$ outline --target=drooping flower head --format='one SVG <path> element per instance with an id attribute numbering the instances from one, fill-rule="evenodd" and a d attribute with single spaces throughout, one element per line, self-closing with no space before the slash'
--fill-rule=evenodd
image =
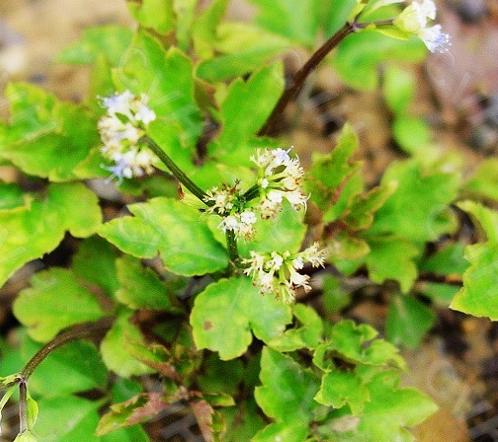
<path id="1" fill-rule="evenodd" d="M 446 52 L 451 44 L 449 35 L 443 32 L 441 25 L 431 25 L 432 21 L 436 19 L 436 6 L 433 0 L 413 0 L 401 13 L 394 21 L 394 24 L 403 31 L 414 34 L 423 40 L 428 49 L 432 52 Z"/>
<path id="2" fill-rule="evenodd" d="M 299 159 L 293 158 L 289 155 L 290 150 L 279 149 L 274 149 L 258 150 L 256 154 L 250 159 L 255 163 L 258 168 L 258 184 L 260 188 L 261 206 L 262 218 L 270 218 L 274 216 L 281 210 L 283 201 L 286 200 L 297 210 L 306 207 L 307 195 L 303 194 L 300 188 L 303 180 L 304 171 L 300 164 Z"/>
<path id="3" fill-rule="evenodd" d="M 137 177 L 152 173 L 155 156 L 148 149 L 139 147 L 138 142 L 144 134 L 148 124 L 157 119 L 154 111 L 148 107 L 148 99 L 147 95 L 135 96 L 129 90 L 101 99 L 102 106 L 106 109 L 106 114 L 99 120 L 98 127 L 103 145 L 101 149 L 103 156 L 114 163 L 109 169 L 113 175 L 121 179 Z"/>
<path id="4" fill-rule="evenodd" d="M 252 251 L 249 258 L 242 261 L 246 265 L 245 274 L 252 277 L 254 285 L 259 289 L 262 294 L 267 294 L 272 293 L 279 299 L 286 303 L 292 303 L 295 299 L 297 290 L 301 288 L 305 291 L 311 290 L 310 281 L 310 276 L 299 272 L 308 262 L 313 267 L 317 267 L 324 266 L 327 255 L 326 251 L 318 247 L 320 246 L 316 243 L 302 252 L 295 254 L 289 252 L 279 253 L 275 252 L 263 254 Z"/>

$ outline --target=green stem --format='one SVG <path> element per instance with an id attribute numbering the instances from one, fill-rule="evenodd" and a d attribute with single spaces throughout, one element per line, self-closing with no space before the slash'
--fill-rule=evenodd
<path id="1" fill-rule="evenodd" d="M 206 202 L 207 196 L 205 192 L 190 179 L 162 149 L 156 142 L 147 136 L 145 136 L 140 139 L 139 143 L 140 142 L 147 145 L 154 153 L 166 166 L 177 179 L 193 194 L 206 205 L 211 205 Z"/>
<path id="2" fill-rule="evenodd" d="M 260 193 L 260 186 L 257 184 L 255 184 L 243 194 L 243 199 L 244 197 L 245 201 L 250 201 L 258 197 Z"/>
<path id="3" fill-rule="evenodd" d="M 237 243 L 237 241 L 234 232 L 230 230 L 226 230 L 226 238 L 228 251 L 231 263 L 235 266 L 239 263 L 240 259 L 238 252 Z"/>

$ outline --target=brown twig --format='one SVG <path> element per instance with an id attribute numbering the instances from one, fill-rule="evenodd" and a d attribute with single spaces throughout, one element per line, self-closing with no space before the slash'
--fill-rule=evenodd
<path id="1" fill-rule="evenodd" d="M 39 350 L 28 362 L 23 369 L 20 376 L 20 382 L 26 382 L 36 368 L 51 352 L 67 343 L 75 340 L 103 335 L 111 326 L 114 319 L 113 317 L 106 317 L 96 322 L 94 322 L 79 324 L 74 326 L 61 333 Z"/>
<path id="2" fill-rule="evenodd" d="M 355 31 L 356 27 L 354 23 L 347 23 L 320 47 L 294 76 L 285 90 L 263 128 L 259 132 L 259 136 L 270 135 L 274 132 L 277 121 L 286 108 L 289 103 L 296 98 L 303 88 L 306 78 L 314 71 L 327 55 L 342 41 L 349 35 Z"/>

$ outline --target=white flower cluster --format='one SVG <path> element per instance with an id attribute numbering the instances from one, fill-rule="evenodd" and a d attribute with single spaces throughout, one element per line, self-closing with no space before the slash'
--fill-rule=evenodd
<path id="1" fill-rule="evenodd" d="M 233 186 L 223 186 L 220 188 L 216 187 L 207 192 L 207 196 L 204 201 L 208 204 L 207 213 L 216 214 L 224 217 L 219 226 L 224 232 L 233 231 L 237 239 L 241 237 L 248 239 L 254 234 L 254 226 L 257 221 L 257 217 L 254 211 L 245 208 L 241 208 L 240 199 L 240 192 L 238 183 Z"/>
<path id="2" fill-rule="evenodd" d="M 451 43 L 449 35 L 443 32 L 440 24 L 430 26 L 431 21 L 435 20 L 436 16 L 436 6 L 433 0 L 413 0 L 401 13 L 394 21 L 394 24 L 400 29 L 406 32 L 412 33 L 420 37 L 431 52 L 447 52 Z"/>
<path id="3" fill-rule="evenodd" d="M 311 290 L 310 281 L 310 276 L 298 272 L 304 268 L 305 263 L 311 264 L 314 268 L 324 266 L 327 255 L 326 251 L 319 248 L 318 242 L 314 244 L 302 252 L 295 254 L 287 252 L 281 254 L 274 252 L 267 254 L 260 254 L 256 252 L 250 252 L 250 258 L 243 260 L 243 264 L 247 266 L 244 272 L 248 276 L 252 277 L 254 285 L 259 289 L 262 294 L 272 293 L 278 298 L 286 303 L 290 303 L 295 300 L 296 292 L 300 287 L 306 291 Z"/>
<path id="4" fill-rule="evenodd" d="M 99 120 L 98 127 L 103 144 L 101 151 L 104 157 L 115 163 L 109 170 L 118 178 L 126 178 L 139 177 L 153 172 L 154 154 L 145 148 L 141 148 L 138 144 L 139 139 L 144 135 L 147 125 L 156 119 L 155 112 L 148 107 L 148 98 L 145 94 L 137 97 L 128 91 L 102 98 L 102 105 L 108 112 Z"/>
<path id="5" fill-rule="evenodd" d="M 302 193 L 300 188 L 304 175 L 304 171 L 300 164 L 299 159 L 295 158 L 291 158 L 289 154 L 290 150 L 278 149 L 268 149 L 264 150 L 260 150 L 250 159 L 258 166 L 259 172 L 258 184 L 260 188 L 261 204 L 260 208 L 262 217 L 266 219 L 274 216 L 281 210 L 284 199 L 290 202 L 293 207 L 297 210 L 306 207 L 308 196 Z"/>

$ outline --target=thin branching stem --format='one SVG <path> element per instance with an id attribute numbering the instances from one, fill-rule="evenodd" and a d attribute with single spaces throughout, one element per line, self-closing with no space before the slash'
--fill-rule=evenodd
<path id="1" fill-rule="evenodd" d="M 106 317 L 96 322 L 86 323 L 76 325 L 59 334 L 51 341 L 46 344 L 30 359 L 21 372 L 19 383 L 26 382 L 40 363 L 54 350 L 72 341 L 87 338 L 103 335 L 112 325 L 114 318 L 110 317 Z"/>
<path id="2" fill-rule="evenodd" d="M 25 379 L 21 379 L 19 383 L 19 433 L 23 433 L 28 429 L 27 408 L 27 384 Z"/>
<path id="3" fill-rule="evenodd" d="M 147 145 L 154 153 L 166 166 L 177 179 L 181 183 L 194 195 L 205 204 L 209 205 L 206 199 L 207 196 L 205 192 L 191 180 L 163 150 L 156 142 L 147 136 L 141 138 L 140 142 Z"/>
<path id="4" fill-rule="evenodd" d="M 308 76 L 315 70 L 328 54 L 341 42 L 349 35 L 355 31 L 356 27 L 354 23 L 347 23 L 339 30 L 316 51 L 299 71 L 295 74 L 285 90 L 267 121 L 264 127 L 260 130 L 259 135 L 270 135 L 274 132 L 276 124 L 290 102 L 298 96 L 302 89 Z"/>

